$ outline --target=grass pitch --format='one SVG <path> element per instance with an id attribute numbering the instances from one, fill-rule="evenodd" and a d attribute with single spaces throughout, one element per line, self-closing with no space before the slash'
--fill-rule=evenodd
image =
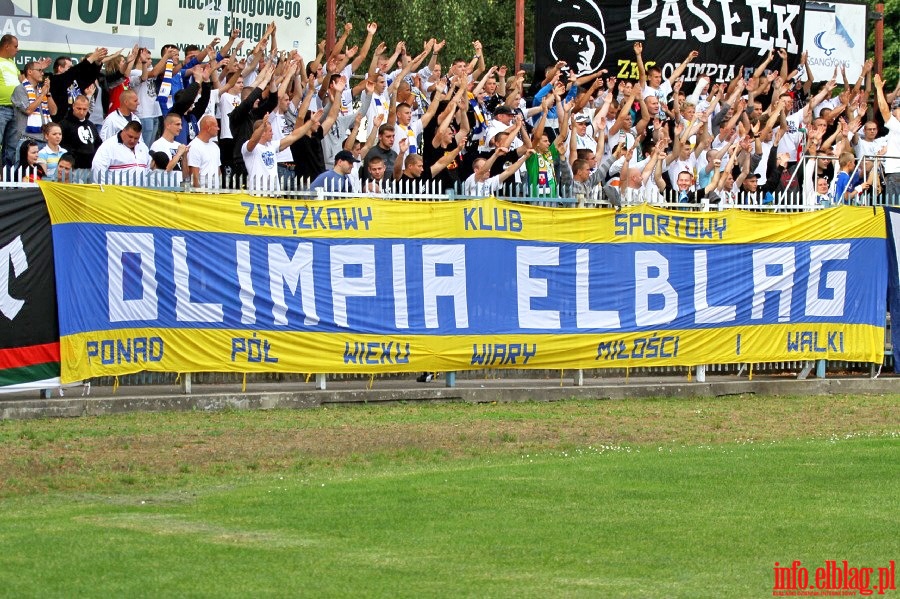
<path id="1" fill-rule="evenodd" d="M 772 596 L 774 563 L 799 560 L 812 571 L 826 560 L 847 560 L 852 566 L 877 568 L 900 556 L 897 514 L 900 503 L 900 401 L 895 397 L 754 398 L 490 405 L 413 405 L 244 413 L 136 414 L 114 417 L 0 423 L 0 596 L 304 596 L 731 597 Z"/>

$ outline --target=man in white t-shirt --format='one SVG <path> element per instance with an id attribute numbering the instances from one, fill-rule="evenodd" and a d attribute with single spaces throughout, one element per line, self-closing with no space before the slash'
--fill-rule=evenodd
<path id="1" fill-rule="evenodd" d="M 424 128 L 429 124 L 436 113 L 439 102 L 435 101 L 429 107 L 421 119 L 413 120 L 412 115 L 412 107 L 406 103 L 401 103 L 397 105 L 396 112 L 396 120 L 394 142 L 392 147 L 393 151 L 399 153 L 401 140 L 404 139 L 408 142 L 408 153 L 411 154 L 421 153 L 418 140 L 422 133 Z"/>
<path id="2" fill-rule="evenodd" d="M 584 113 L 580 113 L 575 116 L 574 121 L 575 125 L 573 131 L 576 138 L 576 149 L 583 149 L 594 150 L 597 145 L 597 141 L 592 137 L 588 131 L 588 127 L 590 123 L 591 119 L 589 115 Z"/>
<path id="3" fill-rule="evenodd" d="M 163 152 L 169 157 L 169 161 L 166 167 L 166 172 L 175 172 L 180 175 L 183 171 L 184 158 L 187 153 L 188 147 L 176 141 L 175 138 L 181 131 L 183 124 L 180 116 L 174 113 L 170 113 L 165 117 L 162 135 L 150 146 L 151 153 L 158 152 Z M 179 183 L 182 177 L 178 177 Z"/>
<path id="4" fill-rule="evenodd" d="M 646 98 L 649 96 L 655 96 L 659 101 L 661 105 L 666 105 L 673 90 L 673 84 L 682 74 L 685 70 L 688 64 L 699 56 L 699 52 L 693 49 L 681 64 L 673 70 L 668 79 L 663 80 L 661 68 L 657 65 L 651 66 L 646 72 L 646 84 L 643 89 L 642 94 L 642 98 Z M 642 42 L 635 42 L 634 49 L 641 79 L 643 80 L 645 75 L 644 64 L 642 57 Z"/>
<path id="5" fill-rule="evenodd" d="M 501 105 L 495 109 L 487 129 L 484 146 L 480 152 L 487 154 L 492 150 L 491 141 L 499 132 L 506 131 L 512 126 L 515 119 L 515 112 L 507 106 Z M 517 149 L 521 142 L 516 139 L 519 143 L 511 147 L 512 150 Z"/>
<path id="6" fill-rule="evenodd" d="M 877 102 L 888 132 L 886 145 L 887 149 L 884 164 L 886 200 L 888 204 L 895 205 L 900 204 L 900 157 L 900 118 L 900 98 L 894 100 L 893 105 L 889 107 L 883 90 L 884 82 L 879 74 L 875 74 L 874 79 L 877 95 Z"/>
<path id="7" fill-rule="evenodd" d="M 516 173 L 524 164 L 527 158 L 536 152 L 530 148 L 520 158 L 505 169 L 499 175 L 489 176 L 493 164 L 499 156 L 507 154 L 508 148 L 497 147 L 489 158 L 478 157 L 473 163 L 473 174 L 466 179 L 463 185 L 463 194 L 468 196 L 483 197 L 488 197 L 496 193 L 501 189 L 503 182 Z"/>
<path id="8" fill-rule="evenodd" d="M 240 104 L 242 91 L 244 87 L 244 78 L 239 76 L 230 91 L 220 94 L 218 103 L 219 113 L 221 121 L 221 127 L 218 139 L 220 150 L 221 163 L 226 176 L 230 174 L 231 166 L 233 159 L 233 149 L 234 143 L 231 131 L 231 125 L 229 116 L 234 109 Z"/>
<path id="9" fill-rule="evenodd" d="M 120 105 L 118 109 L 109 113 L 104 121 L 100 131 L 100 138 L 104 141 L 111 137 L 115 137 L 124 127 L 130 121 L 140 121 L 137 114 L 137 110 L 139 106 L 139 102 L 137 94 L 134 90 L 127 89 L 120 94 Z"/>
<path id="10" fill-rule="evenodd" d="M 878 123 L 874 121 L 867 121 L 863 126 L 862 131 L 862 135 L 857 138 L 856 147 L 856 157 L 860 158 L 864 156 L 874 156 L 878 155 L 884 151 L 887 145 L 887 136 L 878 137 L 879 127 Z"/>
<path id="11" fill-rule="evenodd" d="M 138 60 L 130 74 L 130 81 L 131 87 L 138 95 L 138 105 L 136 113 L 142 124 L 142 138 L 145 144 L 150 146 L 156 138 L 159 130 L 159 119 L 162 115 L 160 104 L 157 100 L 157 77 L 163 73 L 168 57 L 174 57 L 177 53 L 177 49 L 169 48 L 156 66 L 152 66 L 152 58 L 150 52 L 146 47 L 139 50 Z"/>
<path id="12" fill-rule="evenodd" d="M 666 158 L 663 168 L 667 171 L 670 182 L 676 182 L 680 173 L 687 172 L 693 175 L 697 170 L 697 157 L 690 145 L 676 138 L 672 151 Z"/>
<path id="13" fill-rule="evenodd" d="M 219 128 L 217 121 L 213 116 L 204 115 L 199 122 L 199 132 L 188 147 L 188 165 L 190 173 L 192 186 L 196 188 L 202 187 L 214 189 L 220 187 L 220 151 L 217 144 L 210 140 L 217 135 Z"/>
<path id="14" fill-rule="evenodd" d="M 786 120 L 788 124 L 787 130 L 783 134 L 777 146 L 777 154 L 788 154 L 789 158 L 788 169 L 792 169 L 794 164 L 801 158 L 799 150 L 805 142 L 806 130 L 808 124 L 812 123 L 812 116 L 813 110 L 824 98 L 828 97 L 835 86 L 835 80 L 831 79 L 823 85 L 822 90 L 799 110 L 793 111 L 794 102 L 793 97 L 786 93 L 781 95 L 780 99 L 785 107 Z"/>
<path id="15" fill-rule="evenodd" d="M 297 114 L 297 108 L 286 91 L 278 90 L 278 103 L 276 107 L 269 115 L 268 119 L 271 125 L 272 133 L 272 141 L 277 142 L 286 137 L 292 132 L 295 120 L 286 118 L 289 111 L 293 114 Z M 285 147 L 276 153 L 276 162 L 278 166 L 277 178 L 283 181 L 293 177 L 295 168 L 293 155 L 289 147 Z"/>
<path id="16" fill-rule="evenodd" d="M 284 150 L 309 131 L 315 123 L 314 119 L 308 119 L 304 124 L 278 140 L 273 139 L 273 132 L 270 115 L 266 114 L 264 118 L 254 122 L 254 130 L 249 140 L 242 145 L 241 151 L 248 173 L 248 190 L 281 190 L 281 183 L 279 175 L 277 157 L 278 153 Z"/>
<path id="17" fill-rule="evenodd" d="M 383 116 L 384 121 L 386 121 L 389 113 L 390 105 L 390 96 L 384 75 L 376 74 L 374 81 L 373 97 L 366 115 L 366 135 L 370 134 L 375 117 L 379 115 Z"/>

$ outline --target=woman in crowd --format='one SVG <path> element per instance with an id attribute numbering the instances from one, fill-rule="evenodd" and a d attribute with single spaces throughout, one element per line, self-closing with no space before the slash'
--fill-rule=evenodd
<path id="1" fill-rule="evenodd" d="M 24 182 L 35 182 L 42 179 L 47 175 L 44 166 L 39 160 L 39 147 L 38 143 L 32 140 L 25 140 L 21 145 L 19 149 L 18 163 L 16 176 L 17 180 Z"/>

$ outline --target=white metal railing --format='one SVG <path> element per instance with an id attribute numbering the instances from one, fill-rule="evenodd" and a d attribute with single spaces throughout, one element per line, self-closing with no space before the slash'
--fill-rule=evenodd
<path id="1" fill-rule="evenodd" d="M 439 181 L 391 181 L 381 184 L 353 184 L 357 189 L 348 190 L 328 179 L 323 187 L 312 189 L 312 180 L 293 177 L 273 179 L 249 179 L 245 176 L 233 175 L 203 178 L 198 187 L 192 186 L 189 178 L 184 178 L 181 172 L 149 171 L 143 172 L 105 172 L 98 181 L 85 169 L 72 171 L 68 182 L 75 184 L 93 183 L 103 185 L 115 185 L 183 192 L 224 194 L 243 193 L 266 197 L 288 197 L 311 200 L 354 199 L 370 197 L 410 201 L 444 201 L 482 198 L 464 194 L 460 184 L 446 190 Z M 574 207 L 579 205 L 587 207 L 608 208 L 613 206 L 600 189 L 588 196 L 576 195 L 570 186 L 559 186 L 557 196 L 535 195 L 529 184 L 512 184 L 503 185 L 494 195 L 499 198 L 515 202 L 554 207 Z M 814 192 L 801 188 L 772 192 L 774 201 L 770 203 L 739 203 L 732 207 L 744 210 L 767 212 L 795 212 L 812 211 L 828 207 L 814 202 Z M 696 202 L 679 202 L 675 191 L 670 190 L 650 202 L 622 202 L 622 207 L 647 203 L 658 207 L 682 211 L 718 211 L 721 206 L 706 199 Z M 32 172 L 27 169 L 4 167 L 0 170 L 0 188 L 35 187 L 36 183 Z M 871 206 L 900 204 L 900 198 L 888 198 L 883 190 L 871 189 L 863 193 L 853 204 Z M 885 157 L 875 156 L 876 167 Z M 803 161 L 810 162 L 822 157 L 812 156 Z"/>

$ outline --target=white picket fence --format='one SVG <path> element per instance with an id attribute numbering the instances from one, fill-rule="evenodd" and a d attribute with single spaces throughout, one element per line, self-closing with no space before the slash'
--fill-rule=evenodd
<path id="1" fill-rule="evenodd" d="M 106 172 L 101 180 L 94 180 L 88 170 L 73 171 L 72 184 L 118 185 L 179 192 L 225 194 L 243 193 L 265 197 L 285 197 L 312 200 L 324 200 L 366 198 L 380 198 L 403 201 L 447 201 L 482 198 L 464 194 L 460 185 L 446 190 L 439 181 L 392 181 L 357 192 L 338 188 L 329 180 L 323 188 L 312 189 L 311 180 L 294 178 L 248 180 L 245 176 L 210 177 L 203 179 L 196 188 L 178 172 L 151 171 L 138 173 Z M 572 207 L 579 206 L 605 208 L 612 207 L 600 190 L 588 197 L 576 196 L 570 187 L 559 187 L 558 197 L 534 196 L 529 184 L 509 184 L 493 195 L 499 198 L 521 203 L 552 207 Z M 798 190 L 776 194 L 774 203 L 739 205 L 739 209 L 770 212 L 800 212 L 817 210 L 823 207 L 812 203 Z M 38 184 L 30 180 L 27 170 L 5 167 L 0 170 L 0 188 L 34 187 Z M 663 202 L 653 203 L 654 206 L 682 211 L 717 211 L 719 206 L 706 200 L 695 203 L 679 203 L 673 193 Z M 863 199 L 867 205 L 878 204 L 878 198 L 871 195 Z"/>

